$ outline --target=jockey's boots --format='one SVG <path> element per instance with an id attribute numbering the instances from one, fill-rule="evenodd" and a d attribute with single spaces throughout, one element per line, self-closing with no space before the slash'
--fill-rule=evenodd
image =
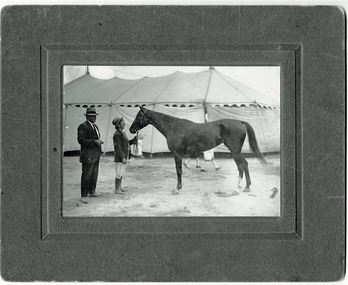
<path id="1" fill-rule="evenodd" d="M 115 178 L 115 193 L 118 194 L 124 194 L 121 189 L 121 183 L 122 179 Z"/>
<path id="2" fill-rule="evenodd" d="M 121 184 L 122 186 L 122 180 L 123 176 L 121 176 L 120 181 L 120 189 L 122 192 L 126 192 L 128 190 L 126 190 L 123 188 L 122 188 Z"/>

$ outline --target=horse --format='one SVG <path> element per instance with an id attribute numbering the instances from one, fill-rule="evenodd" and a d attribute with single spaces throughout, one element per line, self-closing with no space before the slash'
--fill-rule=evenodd
<path id="1" fill-rule="evenodd" d="M 248 122 L 231 119 L 223 119 L 215 121 L 203 123 L 195 123 L 186 119 L 182 119 L 154 111 L 139 106 L 140 110 L 136 116 L 129 130 L 133 134 L 150 124 L 165 136 L 167 143 L 169 149 L 173 155 L 176 165 L 177 181 L 177 185 L 176 189 L 172 190 L 172 194 L 177 195 L 182 187 L 182 159 L 185 154 L 192 158 L 196 158 L 203 152 L 211 149 L 223 143 L 230 151 L 239 171 L 239 180 L 243 179 L 243 173 L 245 173 L 246 181 L 246 186 L 242 192 L 250 192 L 251 181 L 248 167 L 248 163 L 241 152 L 247 134 L 248 135 L 250 147 L 262 164 L 267 164 L 259 149 L 254 130 Z"/>

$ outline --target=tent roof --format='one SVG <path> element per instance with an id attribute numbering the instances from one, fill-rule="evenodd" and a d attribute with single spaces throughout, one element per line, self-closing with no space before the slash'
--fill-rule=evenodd
<path id="1" fill-rule="evenodd" d="M 255 102 L 266 105 L 271 106 L 275 106 L 280 104 L 271 98 L 229 77 L 220 72 L 213 69 L 213 70 L 210 82 L 209 91 L 207 92 L 206 103 L 217 103 L 215 104 L 223 103 L 227 104 L 238 103 L 248 103 Z"/>
<path id="2" fill-rule="evenodd" d="M 123 94 L 133 86 L 137 84 L 141 79 L 133 80 L 129 80 L 121 79 L 116 77 L 108 80 L 99 79 L 95 78 L 88 74 L 87 74 L 71 82 L 64 87 L 64 104 L 77 104 L 84 103 L 86 104 L 111 103 L 114 99 L 119 97 Z"/>
<path id="3" fill-rule="evenodd" d="M 104 104 L 161 103 L 197 103 L 204 102 L 214 104 L 249 103 L 256 102 L 263 105 L 272 106 L 277 106 L 279 103 L 259 92 L 248 87 L 217 71 L 213 68 L 204 71 L 195 73 L 186 73 L 178 71 L 169 75 L 158 77 L 146 77 L 134 80 L 121 79 L 117 77 L 107 80 L 97 79 L 87 74 L 71 82 L 64 87 L 64 104 Z"/>
<path id="4" fill-rule="evenodd" d="M 177 72 L 166 76 L 156 77 L 145 77 L 132 88 L 127 91 L 121 97 L 113 99 L 113 103 L 173 103 L 202 102 L 204 99 L 207 91 L 209 80 L 209 71 L 205 71 L 197 73 L 185 73 L 177 71 Z"/>

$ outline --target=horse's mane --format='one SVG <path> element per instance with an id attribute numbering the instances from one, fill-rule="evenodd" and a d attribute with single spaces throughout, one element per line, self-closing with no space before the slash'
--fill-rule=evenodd
<path id="1" fill-rule="evenodd" d="M 169 115 L 155 111 L 151 110 L 145 109 L 145 116 L 148 112 L 150 115 L 153 114 L 159 117 L 164 120 L 169 121 L 185 121 L 192 122 L 189 120 L 180 118 Z"/>

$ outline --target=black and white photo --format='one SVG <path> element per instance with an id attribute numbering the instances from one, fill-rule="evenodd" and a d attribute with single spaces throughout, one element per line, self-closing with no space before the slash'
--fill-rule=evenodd
<path id="1" fill-rule="evenodd" d="M 274 66 L 63 66 L 63 109 L 63 152 L 63 217 L 86 216 L 136 217 L 215 216 L 280 216 L 281 208 L 280 161 L 280 116 L 281 112 L 280 91 L 280 67 Z"/>

